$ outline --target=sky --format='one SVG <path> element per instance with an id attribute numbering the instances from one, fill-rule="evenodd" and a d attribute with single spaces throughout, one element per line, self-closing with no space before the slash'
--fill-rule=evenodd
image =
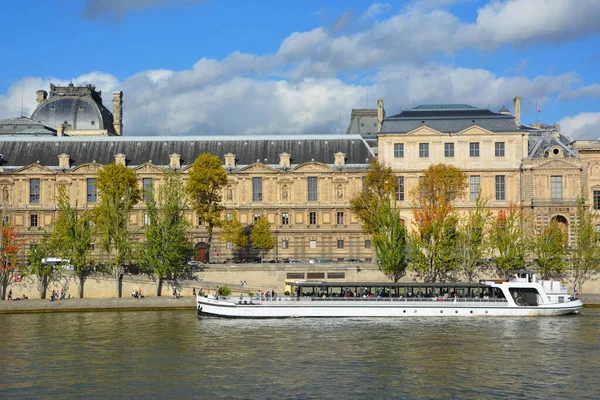
<path id="1" fill-rule="evenodd" d="M 254 0 L 33 0 L 3 2 L 0 41 L 0 119 L 28 115 L 36 108 L 35 90 L 49 90 L 49 84 L 92 84 L 102 91 L 105 105 L 112 110 L 111 91 L 124 91 L 124 135 L 309 134 L 346 133 L 352 108 L 376 108 L 378 98 L 383 98 L 388 117 L 421 104 L 460 103 L 498 111 L 503 105 L 513 111 L 512 98 L 522 96 L 522 122 L 560 123 L 564 133 L 575 139 L 600 138 L 600 0 L 416 0 L 376 2 L 357 0 Z"/>

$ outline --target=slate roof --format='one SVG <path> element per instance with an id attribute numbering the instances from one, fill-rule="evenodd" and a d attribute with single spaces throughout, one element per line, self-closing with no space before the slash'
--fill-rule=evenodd
<path id="1" fill-rule="evenodd" d="M 111 133 L 114 133 L 113 116 L 111 112 L 103 105 L 101 97 L 101 92 L 97 92 L 93 86 L 89 85 L 85 87 L 76 87 L 71 84 L 66 87 L 51 86 L 50 97 L 39 104 L 32 114 L 31 118 L 41 121 L 45 125 L 55 128 L 58 124 L 68 123 L 69 129 L 78 130 L 107 130 Z"/>
<path id="2" fill-rule="evenodd" d="M 377 113 L 377 109 L 352 109 L 351 118 L 350 123 L 347 129 L 347 134 L 359 134 L 365 136 L 376 136 L 378 127 Z"/>
<path id="3" fill-rule="evenodd" d="M 528 158 L 545 158 L 549 156 L 550 149 L 555 146 L 557 146 L 563 149 L 564 158 L 574 158 L 578 157 L 578 150 L 572 146 L 573 140 L 569 137 L 557 131 L 541 130 L 536 131 L 529 132 L 528 137 Z"/>
<path id="4" fill-rule="evenodd" d="M 381 133 L 395 133 L 404 134 L 410 132 L 423 126 L 445 133 L 456 133 L 475 125 L 493 132 L 518 132 L 522 130 L 515 124 L 514 116 L 492 112 L 487 109 L 479 109 L 472 106 L 461 104 L 446 104 L 444 105 L 422 105 L 409 110 L 403 111 L 399 114 L 385 118 L 382 127 Z"/>
<path id="5" fill-rule="evenodd" d="M 56 130 L 49 127 L 36 120 L 22 116 L 23 117 L 0 120 L 0 135 L 35 135 L 52 136 L 56 135 Z"/>
<path id="6" fill-rule="evenodd" d="M 279 154 L 286 152 L 291 155 L 291 163 L 296 165 L 301 163 L 313 161 L 333 165 L 336 152 L 346 153 L 346 165 L 365 166 L 372 160 L 373 154 L 368 144 L 358 135 L 289 135 L 284 137 L 275 135 L 264 136 L 181 136 L 121 137 L 103 136 L 95 137 L 27 137 L 0 137 L 0 153 L 3 154 L 4 168 L 15 168 L 37 163 L 50 167 L 58 167 L 58 155 L 64 153 L 70 156 L 72 166 L 95 162 L 105 165 L 114 161 L 114 155 L 120 153 L 125 154 L 129 166 L 141 165 L 150 161 L 155 165 L 169 165 L 170 159 L 169 154 L 180 153 L 182 166 L 191 164 L 198 155 L 207 152 L 217 155 L 223 162 L 225 153 L 235 153 L 237 165 L 249 165 L 259 160 L 264 164 L 279 165 Z"/>

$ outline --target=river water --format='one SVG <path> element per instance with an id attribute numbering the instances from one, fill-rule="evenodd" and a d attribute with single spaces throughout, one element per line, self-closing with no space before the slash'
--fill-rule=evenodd
<path id="1" fill-rule="evenodd" d="M 133 398 L 265 399 L 520 398 L 556 399 L 565 398 L 598 398 L 600 377 L 600 309 L 585 309 L 581 315 L 543 318 L 462 318 L 250 320 L 198 319 L 194 311 L 153 311 L 0 315 L 0 398 L 96 398 L 100 399 Z"/>

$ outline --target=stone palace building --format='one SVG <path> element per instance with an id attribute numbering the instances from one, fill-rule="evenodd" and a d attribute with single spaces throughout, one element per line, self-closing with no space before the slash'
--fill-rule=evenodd
<path id="1" fill-rule="evenodd" d="M 234 210 L 238 212 L 241 224 L 248 226 L 262 213 L 268 217 L 277 245 L 266 258 L 297 259 L 321 258 L 336 261 L 347 259 L 373 260 L 374 256 L 370 236 L 363 234 L 360 222 L 350 210 L 349 199 L 362 189 L 369 162 L 375 157 L 394 170 L 400 188 L 397 199 L 409 227 L 412 219 L 410 193 L 423 170 L 433 163 L 449 163 L 469 174 L 469 194 L 457 206 L 462 210 L 473 208 L 478 195 L 490 198 L 489 206 L 495 210 L 505 208 L 512 202 L 523 203 L 541 225 L 553 219 L 561 223 L 567 233 L 576 209 L 578 195 L 584 192 L 589 206 L 600 210 L 600 141 L 571 141 L 556 125 L 523 125 L 520 119 L 520 97 L 515 97 L 513 115 L 504 106 L 499 112 L 462 105 L 424 105 L 387 117 L 380 98 L 377 110 L 353 110 L 347 135 L 181 136 L 125 136 L 122 123 L 123 92 L 113 92 L 113 113 L 103 105 L 102 94 L 91 85 L 83 87 L 51 85 L 49 95 L 44 89 L 37 92 L 37 107 L 31 116 L 0 120 L 0 184 L 3 218 L 15 224 L 25 242 L 20 257 L 25 258 L 30 245 L 37 242 L 56 216 L 56 198 L 59 185 L 66 185 L 71 201 L 82 209 L 94 207 L 98 200 L 95 179 L 99 168 L 111 162 L 122 163 L 136 171 L 142 188 L 159 186 L 163 171 L 173 168 L 185 174 L 197 156 L 206 152 L 219 156 L 228 174 L 228 183 L 222 194 L 225 215 Z M 186 215 L 193 224 L 189 234 L 195 244 L 195 259 L 221 262 L 236 259 L 230 244 L 222 241 L 216 229 L 210 255 L 206 251 L 206 230 L 191 209 Z M 147 217 L 144 204 L 140 202 L 129 216 L 133 234 L 141 241 Z M 96 245 L 94 258 L 101 262 L 105 256 Z"/>

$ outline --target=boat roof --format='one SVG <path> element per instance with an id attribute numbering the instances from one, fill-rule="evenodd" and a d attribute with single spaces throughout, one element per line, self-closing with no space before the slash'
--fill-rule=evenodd
<path id="1" fill-rule="evenodd" d="M 290 282 L 290 285 L 300 287 L 313 287 L 318 286 L 337 287 L 341 288 L 346 287 L 370 287 L 407 288 L 417 287 L 420 288 L 441 288 L 450 287 L 473 288 L 486 288 L 490 286 L 488 284 L 474 283 L 463 283 L 457 282 L 453 283 L 449 282 L 443 283 L 406 282 L 338 282 L 316 281 L 305 281 L 299 280 L 294 282 Z"/>

